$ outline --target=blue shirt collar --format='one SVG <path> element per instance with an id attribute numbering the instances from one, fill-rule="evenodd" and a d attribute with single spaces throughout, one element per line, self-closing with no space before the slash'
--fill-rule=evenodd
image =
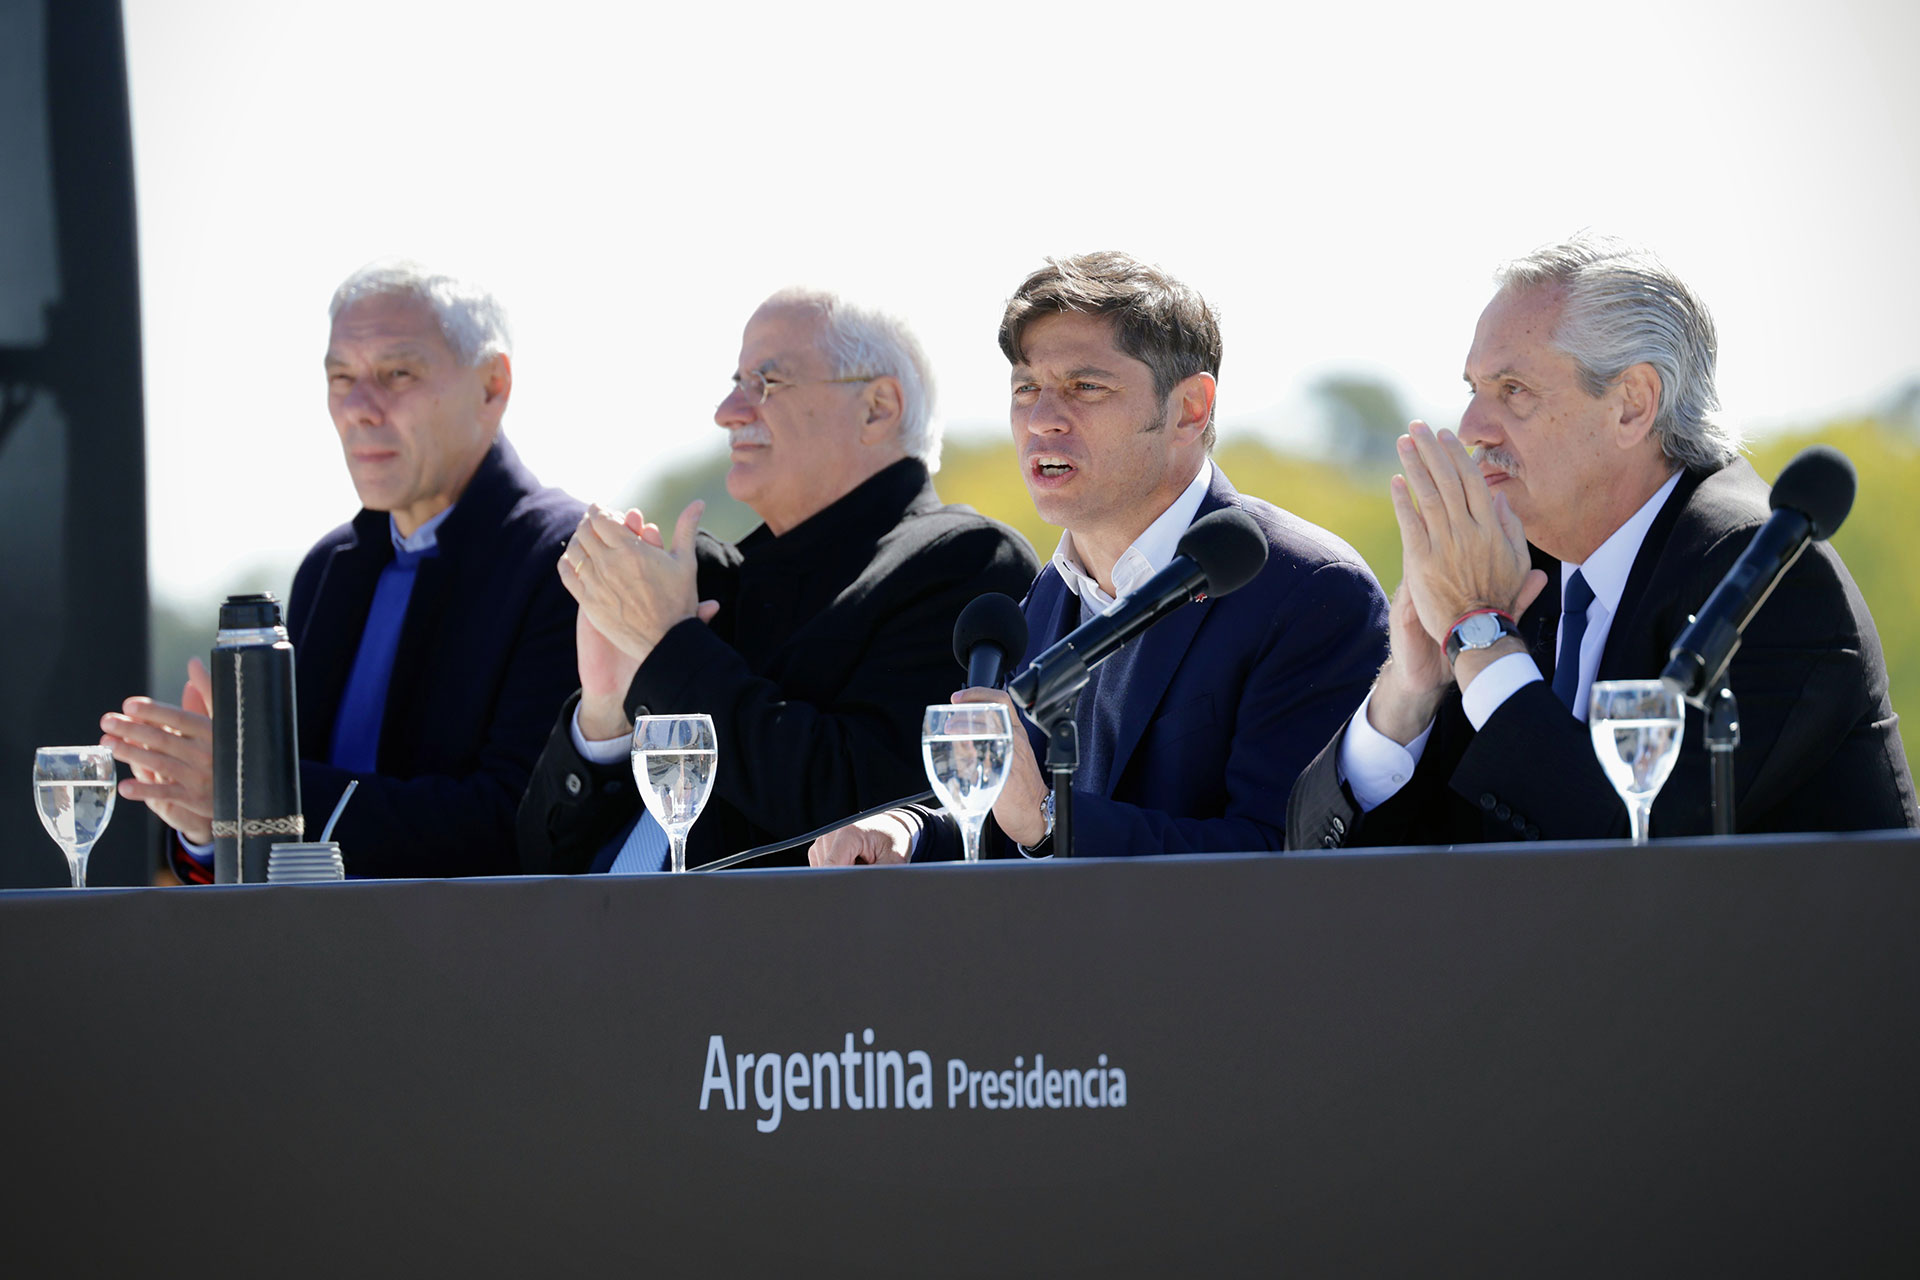
<path id="1" fill-rule="evenodd" d="M 412 535 L 402 537 L 398 529 L 397 521 L 389 514 L 389 530 L 396 555 L 407 554 L 417 557 L 437 549 L 437 533 L 440 526 L 455 509 L 453 504 L 425 521 Z"/>

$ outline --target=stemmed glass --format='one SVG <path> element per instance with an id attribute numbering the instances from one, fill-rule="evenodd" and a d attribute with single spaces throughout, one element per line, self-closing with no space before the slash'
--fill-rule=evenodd
<path id="1" fill-rule="evenodd" d="M 84 887 L 86 865 L 90 849 L 104 831 L 110 819 L 116 796 L 116 779 L 114 762 L 109 747 L 95 746 L 42 747 L 36 750 L 33 772 L 37 811 L 44 828 L 66 854 L 74 888 Z"/>
<path id="2" fill-rule="evenodd" d="M 1006 781 L 1011 758 L 1012 726 L 1006 706 L 996 703 L 938 704 L 927 707 L 923 724 L 923 762 L 933 789 L 961 826 L 966 861 L 979 861 L 981 835 L 985 820 Z"/>
<path id="3" fill-rule="evenodd" d="M 635 720 L 631 751 L 632 768 L 646 809 L 669 836 L 670 871 L 678 873 L 686 870 L 686 836 L 709 798 L 717 768 L 717 742 L 713 722 L 707 714 L 668 716 L 641 716 Z"/>
<path id="4" fill-rule="evenodd" d="M 1628 807 L 1633 845 L 1647 844 L 1651 809 L 1658 793 L 1673 768 L 1681 747 L 1685 709 L 1679 692 L 1660 680 L 1624 680 L 1595 682 L 1591 690 L 1589 724 L 1594 748 L 1605 773 Z"/>

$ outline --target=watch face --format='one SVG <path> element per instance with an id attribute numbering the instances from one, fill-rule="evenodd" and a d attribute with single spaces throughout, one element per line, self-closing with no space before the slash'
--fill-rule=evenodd
<path id="1" fill-rule="evenodd" d="M 1461 623 L 1454 629 L 1462 648 L 1485 648 L 1497 642 L 1505 633 L 1500 618 L 1493 614 L 1476 614 Z"/>

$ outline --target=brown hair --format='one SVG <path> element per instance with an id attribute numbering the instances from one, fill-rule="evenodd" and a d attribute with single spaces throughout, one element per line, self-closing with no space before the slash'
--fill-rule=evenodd
<path id="1" fill-rule="evenodd" d="M 1216 315 L 1197 292 L 1164 272 L 1117 251 L 1102 251 L 1047 261 L 1047 265 L 1031 273 L 1008 301 L 998 333 L 999 346 L 1012 364 L 1025 360 L 1022 338 L 1027 326 L 1040 317 L 1065 311 L 1112 317 L 1117 348 L 1151 369 L 1156 393 L 1163 404 L 1180 381 L 1202 371 L 1218 377 L 1223 345 Z M 1209 420 L 1203 439 L 1208 451 L 1214 445 L 1215 427 Z"/>

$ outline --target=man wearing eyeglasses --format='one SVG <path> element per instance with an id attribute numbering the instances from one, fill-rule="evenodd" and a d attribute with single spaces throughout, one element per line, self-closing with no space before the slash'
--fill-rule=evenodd
<path id="1" fill-rule="evenodd" d="M 708 714 L 715 724 L 719 765 L 712 796 L 689 837 L 688 866 L 807 831 L 924 786 L 918 741 L 924 708 L 945 699 L 957 682 L 951 633 L 960 609 L 983 591 L 1023 595 L 1038 566 L 1020 535 L 965 508 L 943 505 L 929 480 L 940 455 L 930 372 L 918 342 L 899 320 L 820 292 L 786 291 L 767 300 L 747 323 L 732 389 L 714 413 L 732 448 L 727 488 L 765 523 L 735 545 L 698 532 L 699 503 L 681 513 L 670 544 L 640 513 L 589 508 L 557 570 L 580 605 L 577 639 L 581 691 L 563 710 L 520 809 L 519 834 L 522 869 L 535 873 L 660 871 L 667 853 L 666 835 L 643 811 L 630 769 L 628 742 L 635 714 Z"/>

